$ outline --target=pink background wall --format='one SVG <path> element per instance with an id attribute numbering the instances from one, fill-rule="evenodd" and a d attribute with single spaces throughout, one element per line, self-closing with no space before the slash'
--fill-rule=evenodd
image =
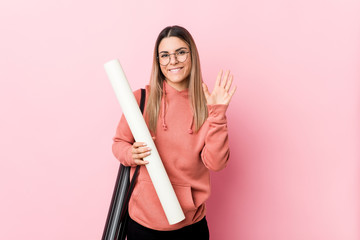
<path id="1" fill-rule="evenodd" d="M 360 239 L 359 183 L 360 177 L 359 162 L 360 38 L 360 4 L 358 0 L 230 1 L 125 1 L 16 0 L 0 2 L 0 112 L 0 191 L 0 239 L 100 239 L 105 221 L 118 166 L 111 152 L 112 137 L 121 114 L 121 110 L 103 68 L 103 62 L 119 57 L 134 90 L 148 83 L 151 66 L 153 45 L 160 30 L 166 26 L 176 24 L 185 26 L 193 35 L 199 48 L 205 81 L 212 87 L 219 68 L 232 69 L 238 90 L 227 113 L 232 151 L 230 165 L 221 172 L 212 174 L 213 191 L 208 203 L 208 218 L 212 239 L 277 240 L 356 240 Z"/>

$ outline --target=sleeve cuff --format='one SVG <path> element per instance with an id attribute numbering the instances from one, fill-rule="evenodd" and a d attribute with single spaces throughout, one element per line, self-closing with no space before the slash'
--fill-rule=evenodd
<path id="1" fill-rule="evenodd" d="M 228 105 L 222 104 L 216 104 L 214 105 L 207 105 L 208 111 L 208 121 L 212 122 L 221 123 L 226 123 L 226 111 L 228 107 Z"/>

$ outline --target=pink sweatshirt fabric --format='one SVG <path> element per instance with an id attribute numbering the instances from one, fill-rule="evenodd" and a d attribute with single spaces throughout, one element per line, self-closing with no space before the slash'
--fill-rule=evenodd
<path id="1" fill-rule="evenodd" d="M 225 113 L 228 105 L 208 105 L 208 118 L 198 132 L 194 131 L 193 115 L 188 95 L 188 90 L 178 91 L 164 82 L 164 92 L 154 141 L 172 185 L 185 215 L 185 220 L 173 225 L 169 225 L 145 166 L 140 167 L 138 179 L 129 203 L 129 214 L 132 219 L 144 226 L 152 229 L 165 231 L 178 229 L 200 221 L 206 214 L 205 203 L 210 194 L 210 175 L 209 170 L 218 171 L 226 167 L 229 157 L 229 150 L 227 124 Z M 133 161 L 131 151 L 134 139 L 124 116 L 122 116 L 113 139 L 112 151 L 115 157 L 125 166 L 136 166 Z M 139 104 L 141 96 L 141 89 L 133 92 Z M 146 86 L 146 96 L 149 96 L 149 86 Z M 131 168 L 131 177 L 135 169 Z"/>

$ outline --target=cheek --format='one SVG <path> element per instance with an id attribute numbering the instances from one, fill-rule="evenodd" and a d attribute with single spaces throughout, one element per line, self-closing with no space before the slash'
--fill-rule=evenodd
<path id="1" fill-rule="evenodd" d="M 185 74 L 189 75 L 191 71 L 191 66 L 192 68 L 191 61 L 187 66 L 187 73 Z"/>
<path id="2" fill-rule="evenodd" d="M 161 66 L 160 68 L 163 75 L 166 76 L 166 72 L 167 72 L 165 67 L 163 67 Z"/>

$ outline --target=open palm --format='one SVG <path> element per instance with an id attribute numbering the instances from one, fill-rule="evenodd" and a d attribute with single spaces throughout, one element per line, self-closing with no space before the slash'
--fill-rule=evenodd
<path id="1" fill-rule="evenodd" d="M 227 71 L 223 77 L 223 71 L 221 70 L 218 75 L 215 84 L 215 86 L 212 92 L 210 93 L 206 84 L 204 82 L 203 85 L 203 89 L 208 106 L 209 105 L 219 104 L 223 104 L 228 105 L 230 101 L 236 90 L 236 85 L 230 92 L 231 84 L 232 86 L 233 77 L 234 76 L 230 75 L 230 71 Z"/>

